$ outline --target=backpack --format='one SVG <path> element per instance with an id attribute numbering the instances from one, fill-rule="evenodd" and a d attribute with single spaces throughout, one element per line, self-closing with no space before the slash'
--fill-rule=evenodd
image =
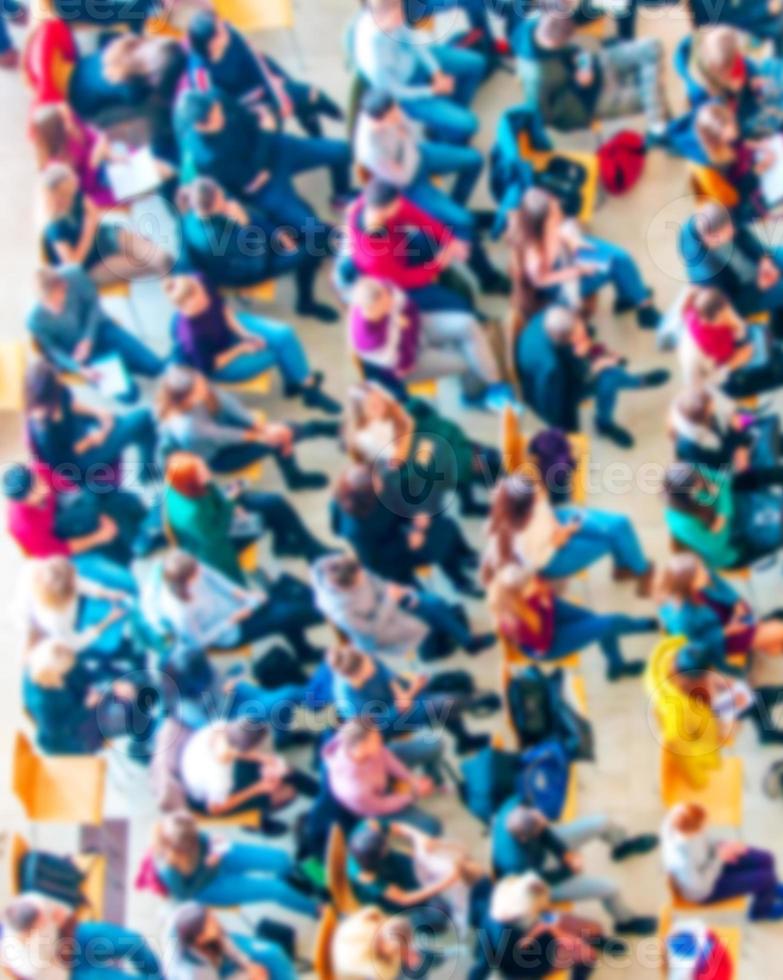
<path id="1" fill-rule="evenodd" d="M 497 810 L 514 792 L 516 779 L 519 773 L 519 753 L 509 752 L 488 747 L 462 762 L 460 767 L 462 778 L 459 788 L 459 794 L 465 806 L 483 823 L 488 824 Z"/>
<path id="2" fill-rule="evenodd" d="M 274 645 L 253 664 L 252 673 L 258 684 L 266 690 L 273 691 L 288 685 L 302 685 L 307 683 L 307 676 L 294 656 L 284 646 Z"/>
<path id="3" fill-rule="evenodd" d="M 20 889 L 21 893 L 38 892 L 75 908 L 87 904 L 81 889 L 86 876 L 69 858 L 42 851 L 31 851 L 22 858 L 20 873 Z"/>
<path id="4" fill-rule="evenodd" d="M 522 769 L 516 779 L 515 790 L 525 805 L 541 811 L 550 821 L 559 821 L 567 797 L 569 777 L 569 759 L 562 745 L 557 741 L 551 740 L 536 746 L 523 753 L 520 759 Z"/>
<path id="5" fill-rule="evenodd" d="M 544 169 L 536 172 L 534 176 L 534 184 L 550 193 L 557 198 L 565 215 L 569 217 L 574 217 L 580 214 L 583 204 L 583 193 L 588 177 L 587 170 L 582 163 L 564 156 L 553 155 L 547 163 Z"/>
<path id="6" fill-rule="evenodd" d="M 600 178 L 603 186 L 611 195 L 622 195 L 631 190 L 641 178 L 644 169 L 646 152 L 644 140 L 638 133 L 628 130 L 623 130 L 605 142 L 597 152 Z"/>
<path id="7" fill-rule="evenodd" d="M 553 735 L 555 726 L 551 708 L 553 699 L 550 687 L 555 682 L 556 675 L 552 675 L 551 681 L 537 665 L 531 665 L 512 677 L 507 690 L 508 705 L 513 726 L 520 744 L 525 745 L 535 744 Z"/>

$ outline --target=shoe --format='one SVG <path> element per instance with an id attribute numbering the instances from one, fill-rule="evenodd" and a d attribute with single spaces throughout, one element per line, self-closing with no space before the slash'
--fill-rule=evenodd
<path id="1" fill-rule="evenodd" d="M 622 663 L 610 666 L 606 672 L 607 679 L 611 682 L 615 682 L 625 678 L 641 676 L 645 672 L 646 665 L 645 661 L 638 660 L 636 661 L 623 661 Z"/>
<path id="2" fill-rule="evenodd" d="M 621 940 L 614 937 L 599 936 L 591 945 L 608 956 L 617 957 L 626 956 L 629 950 L 627 944 Z"/>
<path id="3" fill-rule="evenodd" d="M 470 699 L 466 710 L 472 715 L 479 716 L 486 716 L 496 713 L 502 706 L 502 699 L 496 692 L 486 692 L 475 695 Z"/>
<path id="4" fill-rule="evenodd" d="M 337 322 L 340 318 L 340 312 L 327 304 L 312 301 L 307 303 L 299 303 L 296 308 L 297 315 L 308 317 L 312 317 L 324 323 L 332 323 Z"/>
<path id="5" fill-rule="evenodd" d="M 507 383 L 498 382 L 489 385 L 476 396 L 469 396 L 463 395 L 462 402 L 468 408 L 497 412 L 501 412 L 508 406 L 519 407 L 513 388 Z"/>
<path id="6" fill-rule="evenodd" d="M 778 899 L 769 909 L 762 913 L 755 912 L 751 910 L 749 915 L 750 921 L 780 921 L 783 917 L 783 899 Z"/>
<path id="7" fill-rule="evenodd" d="M 317 736 L 314 732 L 300 731 L 280 731 L 273 742 L 277 750 L 282 750 L 311 745 L 317 740 Z"/>
<path id="8" fill-rule="evenodd" d="M 657 329 L 661 322 L 663 317 L 661 312 L 653 305 L 648 303 L 638 307 L 636 311 L 637 323 L 641 329 L 650 330 Z"/>
<path id="9" fill-rule="evenodd" d="M 304 403 L 307 407 L 319 409 L 327 414 L 334 415 L 340 415 L 343 407 L 341 403 L 324 392 L 316 385 L 304 386 L 301 390 L 301 395 Z"/>
<path id="10" fill-rule="evenodd" d="M 607 438 L 621 448 L 631 448 L 635 442 L 634 437 L 624 428 L 612 422 L 608 422 L 596 421 L 595 425 L 597 433 Z"/>
<path id="11" fill-rule="evenodd" d="M 490 744 L 490 735 L 485 733 L 479 734 L 466 734 L 459 738 L 455 747 L 455 750 L 458 755 L 463 755 L 480 751 L 485 748 Z"/>
<path id="12" fill-rule="evenodd" d="M 286 835 L 289 831 L 289 826 L 282 821 L 266 816 L 264 816 L 257 832 L 269 837 L 280 837 Z"/>
<path id="13" fill-rule="evenodd" d="M 666 384 L 670 379 L 671 375 L 669 371 L 665 369 L 658 369 L 643 373 L 640 377 L 643 387 L 658 387 Z"/>
<path id="14" fill-rule="evenodd" d="M 511 282 L 509 277 L 498 271 L 494 271 L 484 276 L 480 281 L 480 288 L 482 292 L 487 295 L 497 295 L 506 296 L 510 294 L 511 290 Z"/>
<path id="15" fill-rule="evenodd" d="M 649 936 L 657 933 L 658 923 L 658 919 L 653 916 L 636 916 L 620 923 L 616 923 L 615 928 L 616 932 L 621 935 L 628 935 Z"/>
<path id="16" fill-rule="evenodd" d="M 316 472 L 297 472 L 286 477 L 286 485 L 289 490 L 294 491 L 321 489 L 327 486 L 329 482 L 329 478 L 327 474 Z"/>
<path id="17" fill-rule="evenodd" d="M 497 636 L 493 633 L 485 633 L 473 636 L 469 642 L 465 647 L 466 652 L 472 655 L 476 655 L 487 649 L 494 647 L 497 642 Z"/>
<path id="18" fill-rule="evenodd" d="M 643 834 L 631 837 L 612 848 L 611 853 L 612 860 L 619 862 L 631 857 L 649 853 L 657 848 L 659 844 L 659 837 L 655 834 Z"/>
<path id="19" fill-rule="evenodd" d="M 300 867 L 296 866 L 288 871 L 282 878 L 286 883 L 299 892 L 308 897 L 316 898 L 320 901 L 328 902 L 331 898 L 329 891 L 315 882 L 300 868 Z"/>

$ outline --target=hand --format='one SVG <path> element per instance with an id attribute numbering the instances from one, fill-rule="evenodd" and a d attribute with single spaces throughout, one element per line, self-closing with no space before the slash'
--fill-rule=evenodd
<path id="1" fill-rule="evenodd" d="M 407 539 L 409 548 L 413 551 L 418 551 L 424 546 L 426 538 L 423 532 L 418 530 L 414 530 L 408 534 L 408 538 Z"/>
<path id="2" fill-rule="evenodd" d="M 757 279 L 757 284 L 760 289 L 766 290 L 776 285 L 780 277 L 780 273 L 777 267 L 769 257 L 765 256 L 759 264 Z"/>
<path id="3" fill-rule="evenodd" d="M 90 709 L 95 708 L 99 705 L 102 700 L 103 696 L 101 692 L 97 690 L 90 690 L 87 695 L 84 702 L 86 708 Z"/>
<path id="4" fill-rule="evenodd" d="M 269 976 L 268 971 L 262 965 L 255 963 L 249 963 L 245 969 L 245 973 L 249 980 L 268 980 Z"/>
<path id="5" fill-rule="evenodd" d="M 422 798 L 430 796 L 434 794 L 436 788 L 434 782 L 431 778 L 424 776 L 415 777 L 414 785 L 413 786 L 416 796 Z"/>
<path id="6" fill-rule="evenodd" d="M 758 174 L 762 174 L 771 169 L 776 163 L 777 158 L 775 153 L 768 149 L 762 149 L 757 154 L 754 161 L 754 171 Z"/>
<path id="7" fill-rule="evenodd" d="M 592 68 L 581 68 L 574 73 L 574 82 L 582 88 L 588 88 L 592 85 L 595 78 Z"/>
<path id="8" fill-rule="evenodd" d="M 258 122 L 261 129 L 268 130 L 276 130 L 278 125 L 277 120 L 274 112 L 267 106 L 263 105 L 259 105 L 254 110 Z"/>
<path id="9" fill-rule="evenodd" d="M 267 183 L 271 176 L 270 171 L 264 170 L 259 173 L 250 184 L 246 186 L 245 190 L 249 193 L 254 193 L 258 191 Z"/>
<path id="10" fill-rule="evenodd" d="M 749 448 L 745 446 L 741 446 L 735 450 L 733 462 L 734 462 L 734 467 L 737 472 L 742 472 L 747 471 L 750 467 L 750 463 L 751 457 Z"/>
<path id="11" fill-rule="evenodd" d="M 103 445 L 109 433 L 101 427 L 97 427 L 88 433 L 74 444 L 74 450 L 78 456 L 85 453 L 91 449 Z"/>
<path id="12" fill-rule="evenodd" d="M 125 611 L 123 608 L 115 606 L 107 615 L 104 621 L 104 625 L 107 627 L 121 619 L 125 616 Z"/>
<path id="13" fill-rule="evenodd" d="M 72 356 L 79 364 L 83 364 L 88 361 L 92 352 L 92 342 L 88 339 L 83 339 L 74 348 Z"/>
<path id="14" fill-rule="evenodd" d="M 597 274 L 601 269 L 600 264 L 592 262 L 578 262 L 577 267 L 580 275 L 587 277 Z"/>
<path id="15" fill-rule="evenodd" d="M 101 542 L 106 543 L 113 541 L 116 537 L 118 533 L 118 526 L 115 520 L 108 515 L 100 515 L 98 526 L 98 531 Z"/>
<path id="16" fill-rule="evenodd" d="M 568 852 L 563 857 L 563 864 L 574 874 L 580 874 L 584 869 L 584 861 L 581 855 L 576 852 Z"/>
<path id="17" fill-rule="evenodd" d="M 222 858 L 222 854 L 213 852 L 210 852 L 204 859 L 204 864 L 206 867 L 213 868 L 217 867 L 220 863 Z"/>
<path id="18" fill-rule="evenodd" d="M 277 235 L 277 241 L 282 248 L 287 252 L 293 252 L 297 250 L 297 243 L 293 236 L 288 231 L 280 230 Z"/>
<path id="19" fill-rule="evenodd" d="M 118 699 L 123 700 L 130 701 L 136 696 L 137 690 L 134 685 L 127 681 L 118 680 L 113 683 L 112 688 L 113 693 Z"/>
<path id="20" fill-rule="evenodd" d="M 281 449 L 286 453 L 293 447 L 293 434 L 288 426 L 280 423 L 267 423 L 261 431 L 261 441 L 267 444 Z"/>
<path id="21" fill-rule="evenodd" d="M 718 852 L 722 862 L 731 864 L 734 863 L 747 852 L 747 848 L 744 844 L 734 841 L 727 841 L 719 843 Z"/>
<path id="22" fill-rule="evenodd" d="M 439 71 L 432 79 L 432 83 L 431 87 L 433 95 L 451 95 L 455 87 L 455 81 L 453 77 Z"/>

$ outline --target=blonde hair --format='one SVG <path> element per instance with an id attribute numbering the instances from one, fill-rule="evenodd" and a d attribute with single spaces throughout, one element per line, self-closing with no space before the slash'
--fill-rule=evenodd
<path id="1" fill-rule="evenodd" d="M 550 890 L 545 881 L 535 872 L 528 872 L 521 875 L 508 876 L 497 882 L 492 894 L 490 906 L 490 917 L 502 923 L 522 922 L 532 926 L 550 904 Z"/>
<path id="2" fill-rule="evenodd" d="M 72 649 L 57 641 L 49 639 L 45 639 L 38 643 L 30 652 L 28 659 L 28 670 L 31 680 L 40 687 L 52 689 L 62 687 L 65 675 L 71 670 L 75 663 L 75 655 Z"/>
<path id="3" fill-rule="evenodd" d="M 70 560 L 63 556 L 55 556 L 35 563 L 32 575 L 32 589 L 35 596 L 42 604 L 52 609 L 62 609 L 77 596 L 77 579 L 75 569 Z"/>

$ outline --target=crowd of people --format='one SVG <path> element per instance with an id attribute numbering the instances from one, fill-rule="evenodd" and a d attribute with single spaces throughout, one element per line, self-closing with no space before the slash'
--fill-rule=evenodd
<path id="1" fill-rule="evenodd" d="M 773 188 L 783 120 L 783 12 L 775 0 L 688 4 L 687 30 L 672 60 L 652 30 L 636 37 L 639 0 L 603 5 L 591 0 L 363 0 L 345 35 L 351 82 L 336 101 L 311 79 L 296 78 L 206 0 L 105 0 L 51 0 L 28 24 L 21 52 L 13 46 L 28 12 L 14 0 L 0 12 L 0 66 L 23 73 L 42 210 L 39 264 L 32 278 L 23 390 L 24 454 L 2 472 L 8 533 L 20 550 L 21 707 L 38 754 L 121 757 L 154 798 L 158 819 L 128 885 L 163 902 L 165 925 L 155 937 L 79 906 L 70 857 L 43 851 L 16 870 L 17 886 L 0 919 L 0 965 L 16 979 L 291 980 L 314 966 L 321 980 L 386 980 L 433 975 L 584 980 L 608 962 L 620 969 L 638 937 L 658 937 L 661 963 L 679 980 L 744 976 L 710 923 L 710 904 L 747 894 L 751 922 L 783 920 L 783 889 L 771 851 L 721 838 L 707 800 L 741 719 L 750 719 L 763 745 L 783 742 L 774 712 L 783 689 L 755 677 L 757 663 L 783 655 L 783 613 L 742 597 L 731 578 L 783 546 L 783 471 L 771 395 L 783 385 L 783 255 L 757 229 L 782 201 Z M 645 685 L 662 755 L 662 795 L 669 808 L 658 832 L 625 829 L 612 812 L 576 815 L 568 805 L 577 762 L 595 760 L 594 720 L 569 690 L 575 654 L 599 645 L 608 684 Z M 631 251 L 590 231 L 596 188 L 562 136 L 576 131 L 602 142 L 594 154 L 604 195 L 624 193 L 644 178 L 645 154 L 670 153 L 692 181 L 693 205 L 678 242 L 686 284 L 656 297 Z M 657 568 L 628 514 L 594 507 L 579 489 L 583 448 L 600 439 L 619 459 L 636 441 L 618 410 L 621 393 L 671 385 L 658 509 L 672 555 Z M 705 924 L 663 926 L 651 904 L 641 909 L 581 851 L 599 840 L 613 862 L 659 861 L 669 892 Z M 677 348 L 672 370 L 635 363 L 601 337 L 598 296 L 610 290 L 613 318 Z M 475 95 L 494 74 L 517 69 L 520 103 L 504 109 L 491 155 L 478 150 Z M 292 318 L 339 334 L 357 378 L 345 390 L 301 329 L 268 315 L 268 293 L 289 293 Z M 632 587 L 643 615 L 569 598 L 569 584 L 607 558 L 618 589 Z M 498 415 L 525 452 L 474 438 L 471 411 Z M 155 283 L 157 318 L 143 329 L 126 312 L 138 283 Z M 149 204 L 162 209 L 177 233 L 163 238 L 135 218 Z M 328 210 L 305 196 L 297 178 L 311 170 L 327 189 Z M 455 818 L 485 825 L 489 847 L 454 830 Z M 313 469 L 308 442 L 327 441 L 331 470 Z M 495 207 L 479 209 L 475 189 L 486 167 Z M 460 33 L 430 32 L 431 20 L 457 11 Z M 649 658 L 630 658 L 623 648 L 629 636 L 647 636 Z M 460 394 L 448 413 L 432 393 L 443 380 Z M 286 492 L 264 488 L 264 472 L 273 460 Z M 279 399 L 257 401 L 272 384 L 293 409 L 278 416 Z M 689 107 L 672 115 L 672 87 L 681 86 Z M 457 652 L 470 658 L 470 670 L 440 665 Z M 612 119 L 627 127 L 608 140 L 600 126 Z M 484 669 L 499 648 L 503 672 Z M 228 911 L 245 909 L 240 932 Z"/>

